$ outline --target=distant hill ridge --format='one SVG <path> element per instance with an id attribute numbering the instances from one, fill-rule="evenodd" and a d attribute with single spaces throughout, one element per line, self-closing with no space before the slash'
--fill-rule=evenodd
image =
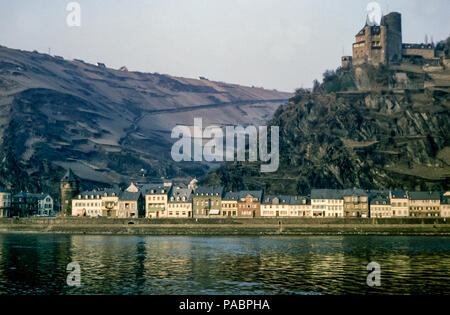
<path id="1" fill-rule="evenodd" d="M 0 47 L 0 184 L 17 191 L 23 190 L 40 191 L 44 189 L 57 195 L 58 181 L 69 167 L 86 182 L 114 183 L 129 182 L 143 175 L 149 178 L 202 176 L 208 169 L 208 165 L 174 163 L 170 157 L 171 144 L 170 133 L 176 124 L 192 125 L 195 117 L 202 117 L 204 124 L 229 125 L 262 124 L 271 118 L 278 107 L 289 99 L 293 94 L 276 91 L 198 79 L 189 79 L 165 75 L 109 69 L 101 63 L 97 66 L 78 60 L 70 61 L 44 54 Z"/>

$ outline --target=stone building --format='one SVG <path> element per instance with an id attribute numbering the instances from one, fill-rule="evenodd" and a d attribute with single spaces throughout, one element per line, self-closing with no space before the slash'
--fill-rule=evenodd
<path id="1" fill-rule="evenodd" d="M 348 68 L 353 65 L 370 64 L 376 65 L 383 64 L 400 63 L 405 58 L 415 58 L 419 57 L 425 59 L 435 59 L 436 54 L 434 45 L 430 44 L 407 44 L 402 42 L 402 18 L 399 12 L 393 12 L 383 16 L 380 25 L 370 25 L 368 23 L 356 34 L 353 46 L 353 56 L 342 56 L 342 68 Z"/>
<path id="2" fill-rule="evenodd" d="M 356 189 L 350 190 L 351 189 L 342 191 L 342 193 L 344 200 L 344 213 L 345 217 L 350 217 L 369 218 L 369 205 L 368 194 L 364 190 L 360 189 Z"/>
<path id="3" fill-rule="evenodd" d="M 371 196 L 370 201 L 370 218 L 391 218 L 392 216 L 392 211 L 389 192 L 381 192 Z"/>
<path id="4" fill-rule="evenodd" d="M 0 217 L 8 217 L 10 216 L 11 206 L 12 201 L 11 194 L 6 188 L 2 187 L 0 187 Z"/>
<path id="5" fill-rule="evenodd" d="M 263 192 L 261 191 L 241 191 L 239 199 L 237 203 L 237 210 L 238 208 L 237 215 L 239 217 L 243 217 L 252 218 L 261 216 L 261 203 Z"/>
<path id="6" fill-rule="evenodd" d="M 185 189 L 176 187 L 173 188 L 169 199 L 168 206 L 168 213 L 167 218 L 188 218 L 192 217 L 192 189 Z"/>
<path id="7" fill-rule="evenodd" d="M 389 198 L 391 203 L 392 217 L 409 217 L 409 202 L 408 193 L 405 191 L 399 190 L 395 190 L 397 191 L 390 191 L 390 198 Z"/>
<path id="8" fill-rule="evenodd" d="M 433 44 L 402 44 L 402 55 L 406 57 L 417 57 L 425 59 L 434 59 L 435 57 L 435 48 Z"/>
<path id="9" fill-rule="evenodd" d="M 119 200 L 119 207 L 117 215 L 118 218 L 141 218 L 145 217 L 145 200 L 141 192 L 133 192 L 125 191 L 120 193 Z"/>
<path id="10" fill-rule="evenodd" d="M 312 213 L 314 217 L 344 217 L 344 204 L 343 193 L 341 190 L 325 189 L 313 189 L 311 192 L 311 197 Z"/>
<path id="11" fill-rule="evenodd" d="M 410 216 L 415 217 L 439 217 L 441 213 L 440 212 L 440 204 L 441 196 L 439 192 L 409 192 L 409 210 Z"/>
<path id="12" fill-rule="evenodd" d="M 60 182 L 60 191 L 61 197 L 60 195 L 61 205 L 61 214 L 64 216 L 72 216 L 72 200 L 80 191 L 80 183 L 78 179 L 70 168 Z"/>
<path id="13" fill-rule="evenodd" d="M 237 215 L 237 203 L 239 199 L 240 195 L 239 192 L 227 192 L 222 200 L 221 215 L 224 217 L 236 217 Z"/>
<path id="14" fill-rule="evenodd" d="M 168 213 L 167 211 L 168 207 L 168 197 L 171 191 L 172 187 L 161 184 L 150 184 L 142 186 L 141 190 L 145 198 L 145 204 L 146 218 L 160 218 L 167 217 Z"/>
<path id="15" fill-rule="evenodd" d="M 353 45 L 353 55 L 352 62 L 356 65 L 366 63 L 378 65 L 379 64 L 385 64 L 393 62 L 400 62 L 402 58 L 402 26 L 401 13 L 393 12 L 382 18 L 381 24 L 372 26 L 367 23 L 358 33 L 355 38 L 355 42 Z"/>
<path id="16" fill-rule="evenodd" d="M 200 187 L 194 192 L 193 199 L 193 213 L 194 217 L 199 218 L 206 218 L 212 215 L 219 215 L 221 209 L 223 192 L 224 188 L 220 186 L 215 186 L 211 187 Z"/>
<path id="17" fill-rule="evenodd" d="M 346 69 L 351 68 L 351 67 L 353 64 L 353 57 L 351 56 L 343 56 L 341 60 L 342 66 L 342 68 Z"/>

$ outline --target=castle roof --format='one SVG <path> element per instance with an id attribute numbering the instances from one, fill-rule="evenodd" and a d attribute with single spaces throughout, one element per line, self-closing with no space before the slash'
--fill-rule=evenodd
<path id="1" fill-rule="evenodd" d="M 403 49 L 434 49 L 433 44 L 419 44 L 403 43 L 402 46 Z"/>
<path id="2" fill-rule="evenodd" d="M 69 169 L 61 180 L 63 182 L 73 182 L 77 181 L 77 177 L 76 176 L 70 168 Z"/>

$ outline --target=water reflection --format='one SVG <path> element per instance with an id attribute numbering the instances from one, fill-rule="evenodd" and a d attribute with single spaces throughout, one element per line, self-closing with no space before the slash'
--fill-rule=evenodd
<path id="1" fill-rule="evenodd" d="M 112 236 L 30 235 L 0 235 L 0 294 L 256 294 L 450 294 L 450 238 L 418 237 L 317 237 L 225 238 L 163 237 Z M 372 289 L 366 285 L 367 264 L 374 261 L 381 265 L 382 287 Z M 75 288 L 66 286 L 66 265 L 71 262 L 78 262 L 81 266 L 81 288 Z"/>

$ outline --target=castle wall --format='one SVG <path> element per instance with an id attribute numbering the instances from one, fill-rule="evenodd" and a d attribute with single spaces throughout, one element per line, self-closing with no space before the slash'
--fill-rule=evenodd
<path id="1" fill-rule="evenodd" d="M 403 49 L 403 56 L 420 56 L 424 58 L 425 59 L 431 59 L 435 58 L 435 54 L 434 49 Z"/>

